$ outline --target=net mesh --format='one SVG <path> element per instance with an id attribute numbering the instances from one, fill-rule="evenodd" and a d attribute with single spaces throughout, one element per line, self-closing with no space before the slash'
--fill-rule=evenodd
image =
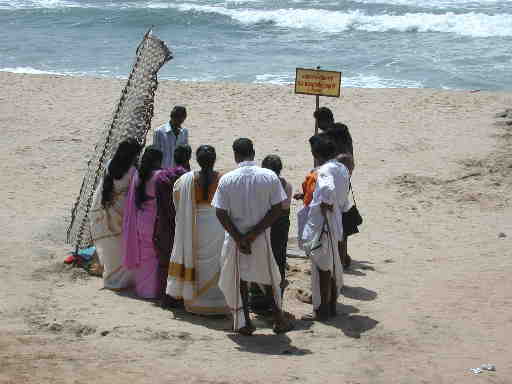
<path id="1" fill-rule="evenodd" d="M 71 221 L 67 231 L 67 241 L 78 249 L 92 245 L 92 241 L 88 217 L 93 202 L 94 192 L 104 173 L 106 165 L 117 149 L 120 142 L 129 137 L 134 138 L 141 144 L 145 144 L 146 136 L 150 128 L 153 115 L 154 97 L 157 86 L 157 74 L 160 68 L 173 57 L 163 41 L 154 36 L 150 30 L 146 34 L 136 50 L 136 58 L 126 84 L 122 91 L 120 99 L 114 111 L 113 117 L 111 122 L 102 133 L 94 149 L 93 154 L 88 163 L 77 200 L 72 211 Z"/>

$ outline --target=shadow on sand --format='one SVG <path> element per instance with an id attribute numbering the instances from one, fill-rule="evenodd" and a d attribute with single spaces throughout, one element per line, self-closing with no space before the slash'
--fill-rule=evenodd
<path id="1" fill-rule="evenodd" d="M 368 274 L 362 271 L 375 271 L 375 268 L 370 264 L 374 263 L 370 261 L 360 261 L 352 259 L 352 260 L 351 264 L 349 268 L 344 270 L 344 273 L 351 275 L 358 276 L 365 276 Z"/>
<path id="2" fill-rule="evenodd" d="M 275 334 L 257 334 L 257 333 L 250 336 L 244 336 L 237 334 L 232 334 L 228 336 L 232 341 L 238 345 L 237 349 L 242 352 L 246 352 L 270 355 L 288 355 L 301 356 L 310 354 L 313 352 L 308 349 L 304 349 L 296 347 L 291 344 L 291 339 L 285 334 L 273 335 Z"/>
<path id="3" fill-rule="evenodd" d="M 352 315 L 338 314 L 338 316 L 332 318 L 323 324 L 337 328 L 341 330 L 345 336 L 358 339 L 364 333 L 374 328 L 380 322 L 367 316 L 357 315 Z"/>
<path id="4" fill-rule="evenodd" d="M 376 299 L 378 295 L 375 291 L 366 288 L 360 287 L 353 287 L 344 285 L 342 292 L 343 296 L 351 299 L 363 301 L 371 301 Z"/>

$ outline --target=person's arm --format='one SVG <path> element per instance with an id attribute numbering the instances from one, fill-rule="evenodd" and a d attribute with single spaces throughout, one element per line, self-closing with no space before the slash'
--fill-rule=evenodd
<path id="1" fill-rule="evenodd" d="M 333 211 L 333 206 L 335 202 L 336 196 L 335 185 L 333 176 L 327 172 L 321 172 L 318 176 L 317 182 L 316 189 L 315 193 L 317 193 L 320 201 L 321 202 L 320 206 L 321 210 L 324 215 L 329 211 Z"/>
<path id="2" fill-rule="evenodd" d="M 229 216 L 228 211 L 220 208 L 216 208 L 216 215 L 219 221 L 225 230 L 233 239 L 239 248 L 242 253 L 250 253 L 250 246 L 236 227 Z"/>

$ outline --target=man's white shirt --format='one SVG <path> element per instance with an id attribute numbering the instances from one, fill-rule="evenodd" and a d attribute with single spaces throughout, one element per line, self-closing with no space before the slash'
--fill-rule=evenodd
<path id="1" fill-rule="evenodd" d="M 175 166 L 174 157 L 174 151 L 178 145 L 188 144 L 188 130 L 185 128 L 181 128 L 177 137 L 172 130 L 171 124 L 169 122 L 156 129 L 153 139 L 153 145 L 157 147 L 163 154 L 162 164 L 162 168 L 166 168 Z"/>
<path id="2" fill-rule="evenodd" d="M 257 166 L 254 161 L 240 162 L 238 168 L 222 176 L 212 202 L 213 206 L 220 209 L 226 210 L 236 228 L 243 234 L 247 232 L 262 220 L 272 206 L 280 203 L 286 200 L 287 196 L 278 177 L 273 171 Z"/>

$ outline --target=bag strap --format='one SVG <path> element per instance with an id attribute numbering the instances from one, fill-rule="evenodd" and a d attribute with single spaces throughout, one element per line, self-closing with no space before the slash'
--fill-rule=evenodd
<path id="1" fill-rule="evenodd" d="M 354 202 L 354 206 L 357 207 L 356 201 L 354 193 L 351 182 L 351 179 L 349 182 L 349 190 L 352 194 L 352 195 Z"/>

